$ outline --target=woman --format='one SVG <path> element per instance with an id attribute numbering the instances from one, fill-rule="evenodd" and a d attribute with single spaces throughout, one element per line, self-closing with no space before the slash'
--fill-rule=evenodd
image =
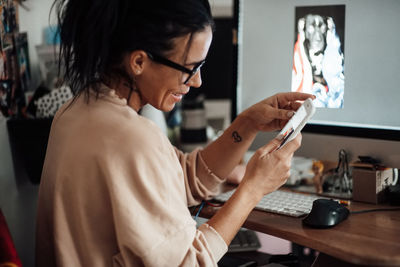
<path id="1" fill-rule="evenodd" d="M 78 0 L 60 0 L 56 2 L 60 21 L 62 46 L 61 53 L 65 66 L 65 79 L 76 93 L 76 97 L 68 104 L 60 109 L 53 120 L 41 182 L 39 196 L 37 230 L 37 262 L 39 266 L 214 266 L 227 250 L 227 246 L 262 196 L 275 190 L 287 180 L 292 154 L 300 145 L 300 136 L 281 149 L 275 151 L 279 141 L 274 140 L 258 150 L 249 162 L 245 175 L 234 195 L 211 220 L 196 229 L 196 224 L 187 208 L 218 193 L 218 187 L 238 163 L 258 132 L 280 129 L 298 107 L 299 103 L 312 95 L 297 93 L 278 94 L 257 104 L 240 114 L 222 136 L 204 149 L 185 154 L 176 149 L 153 123 L 137 114 L 141 107 L 148 103 L 163 111 L 170 111 L 190 89 L 201 85 L 200 68 L 204 62 L 212 39 L 213 22 L 207 0 L 88 1 Z"/>

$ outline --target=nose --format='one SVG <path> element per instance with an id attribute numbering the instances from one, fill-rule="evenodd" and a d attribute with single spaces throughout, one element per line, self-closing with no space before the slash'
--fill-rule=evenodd
<path id="1" fill-rule="evenodd" d="M 193 77 L 191 77 L 190 81 L 189 79 L 188 85 L 191 87 L 198 88 L 200 87 L 202 83 L 201 74 L 201 70 L 198 70 Z"/>

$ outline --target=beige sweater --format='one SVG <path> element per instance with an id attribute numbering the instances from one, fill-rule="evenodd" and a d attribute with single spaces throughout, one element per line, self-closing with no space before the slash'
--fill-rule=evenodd
<path id="1" fill-rule="evenodd" d="M 139 115 L 126 104 L 126 100 L 118 98 L 113 90 L 104 88 L 104 94 L 97 100 L 92 96 L 88 105 L 80 96 L 68 109 L 65 105 L 55 116 L 51 130 L 39 193 L 37 228 L 36 253 L 38 266 L 97 266 L 215 266 L 217 262 L 227 250 L 227 246 L 219 234 L 211 227 L 206 224 L 197 229 L 187 206 L 198 204 L 201 199 L 209 198 L 218 192 L 218 186 L 222 181 L 209 170 L 197 150 L 189 154 L 184 154 L 172 146 L 167 138 L 154 123 Z"/>

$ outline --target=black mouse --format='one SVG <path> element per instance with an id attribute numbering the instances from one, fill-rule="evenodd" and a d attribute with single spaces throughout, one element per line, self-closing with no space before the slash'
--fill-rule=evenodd
<path id="1" fill-rule="evenodd" d="M 331 199 L 318 199 L 313 202 L 313 206 L 310 212 L 303 220 L 303 224 L 315 228 L 327 228 L 332 227 L 338 224 L 347 218 L 350 213 L 348 209 L 336 201 Z"/>

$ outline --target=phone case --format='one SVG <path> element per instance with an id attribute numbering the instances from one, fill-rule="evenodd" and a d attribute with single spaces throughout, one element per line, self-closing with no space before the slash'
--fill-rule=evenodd
<path id="1" fill-rule="evenodd" d="M 282 141 L 279 147 L 280 148 L 285 144 L 295 138 L 297 135 L 303 128 L 306 124 L 308 120 L 312 117 L 315 112 L 315 107 L 312 100 L 309 98 L 310 99 L 306 99 L 290 120 L 288 122 L 280 132 L 277 137 L 281 139 L 282 139 Z"/>

